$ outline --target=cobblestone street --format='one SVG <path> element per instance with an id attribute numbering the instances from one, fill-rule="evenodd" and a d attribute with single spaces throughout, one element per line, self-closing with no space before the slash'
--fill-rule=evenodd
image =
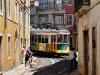
<path id="1" fill-rule="evenodd" d="M 69 75 L 70 74 L 69 69 L 70 71 L 70 65 L 69 67 L 70 62 L 67 60 L 63 60 L 59 62 L 54 64 L 47 67 L 45 67 L 39 70 L 32 75 Z"/>
<path id="2" fill-rule="evenodd" d="M 34 57 L 34 62 L 33 65 L 34 67 L 33 68 L 29 66 L 31 65 L 27 64 L 26 68 L 24 64 L 22 64 L 15 68 L 7 72 L 3 73 L 3 75 L 71 75 L 69 74 L 74 75 L 79 75 L 78 71 L 73 71 L 73 73 L 69 72 L 70 68 L 70 62 L 65 58 L 49 58 L 51 59 L 47 58 L 40 58 Z M 56 61 L 51 60 L 53 59 Z M 35 63 L 36 61 L 36 64 L 34 64 Z M 59 59 L 61 60 L 58 60 Z"/>

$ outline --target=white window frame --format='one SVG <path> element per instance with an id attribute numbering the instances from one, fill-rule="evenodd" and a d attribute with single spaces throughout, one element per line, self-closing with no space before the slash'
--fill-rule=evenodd
<path id="1" fill-rule="evenodd" d="M 66 14 L 67 26 L 72 26 L 73 24 L 73 14 Z M 72 24 L 68 24 L 68 21 L 71 21 L 69 20 L 68 19 L 68 16 L 72 16 Z"/>
<path id="2" fill-rule="evenodd" d="M 7 0 L 7 15 L 8 19 L 11 19 L 11 0 Z"/>
<path id="3" fill-rule="evenodd" d="M 74 5 L 74 0 L 67 0 L 67 6 L 71 6 Z M 70 3 L 69 5 L 70 1 L 72 1 L 71 5 Z"/>
<path id="4" fill-rule="evenodd" d="M 18 4 L 16 0 L 15 2 L 15 22 L 19 23 L 18 22 Z"/>
<path id="5" fill-rule="evenodd" d="M 2 8 L 3 3 L 2 0 L 0 0 L 0 15 L 3 15 L 2 12 L 3 9 Z"/>
<path id="6" fill-rule="evenodd" d="M 7 37 L 7 60 L 10 60 L 11 58 L 11 34 L 8 34 Z M 8 38 L 10 38 L 10 46 L 8 45 L 9 41 L 8 43 Z M 8 46 L 10 49 L 8 51 Z M 8 53 L 9 53 L 9 54 L 8 55 Z"/>

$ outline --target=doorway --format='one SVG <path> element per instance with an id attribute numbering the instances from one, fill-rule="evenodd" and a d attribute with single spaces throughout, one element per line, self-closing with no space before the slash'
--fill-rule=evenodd
<path id="1" fill-rule="evenodd" d="M 89 56 L 89 41 L 88 30 L 86 30 L 84 31 L 83 32 L 84 37 L 83 35 L 84 38 L 84 75 L 88 75 L 88 68 Z"/>
<path id="2" fill-rule="evenodd" d="M 0 71 L 2 71 L 2 36 L 0 36 Z"/>
<path id="3" fill-rule="evenodd" d="M 74 38 L 70 37 L 70 48 L 74 47 L 73 46 L 73 39 Z"/>
<path id="4" fill-rule="evenodd" d="M 18 66 L 18 40 L 17 35 L 18 37 L 17 33 L 17 29 L 15 32 L 15 46 L 14 50 L 15 54 L 15 64 L 14 65 L 15 67 Z"/>
<path id="5" fill-rule="evenodd" d="M 92 29 L 92 75 L 96 75 L 96 48 L 97 50 L 96 45 L 96 39 L 97 35 L 96 32 L 96 28 L 94 26 Z"/>

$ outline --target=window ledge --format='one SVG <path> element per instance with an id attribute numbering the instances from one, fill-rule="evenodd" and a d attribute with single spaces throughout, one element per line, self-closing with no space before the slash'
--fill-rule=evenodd
<path id="1" fill-rule="evenodd" d="M 11 16 L 9 17 L 6 18 L 10 20 L 11 20 Z"/>
<path id="2" fill-rule="evenodd" d="M 11 56 L 9 56 L 8 55 L 7 60 L 11 60 Z"/>

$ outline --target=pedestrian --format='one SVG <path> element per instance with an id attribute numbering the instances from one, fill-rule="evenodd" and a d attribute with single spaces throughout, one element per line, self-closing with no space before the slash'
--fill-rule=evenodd
<path id="1" fill-rule="evenodd" d="M 26 51 L 26 47 L 27 46 L 23 45 L 22 52 L 22 60 L 23 58 L 22 63 L 24 64 L 25 63 L 25 59 Z"/>
<path id="2" fill-rule="evenodd" d="M 26 66 L 27 61 L 29 61 L 29 59 L 32 53 L 30 50 L 30 47 L 28 47 L 27 51 L 26 49 L 25 61 L 25 68 Z"/>
<path id="3" fill-rule="evenodd" d="M 70 62 L 70 69 L 71 73 L 75 68 L 76 70 L 77 65 L 76 58 L 76 51 L 74 47 L 73 46 L 70 50 L 70 51 L 68 55 Z"/>

